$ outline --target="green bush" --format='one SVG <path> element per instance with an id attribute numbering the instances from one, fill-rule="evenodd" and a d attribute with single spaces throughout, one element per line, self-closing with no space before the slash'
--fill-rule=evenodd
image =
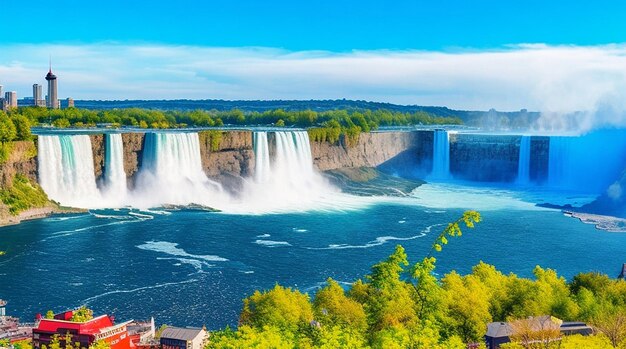
<path id="1" fill-rule="evenodd" d="M 49 203 L 48 197 L 39 185 L 31 183 L 25 176 L 20 174 L 16 175 L 10 188 L 0 190 L 0 199 L 4 204 L 8 206 L 11 214 L 16 215 L 23 211 L 33 208 L 46 207 Z"/>

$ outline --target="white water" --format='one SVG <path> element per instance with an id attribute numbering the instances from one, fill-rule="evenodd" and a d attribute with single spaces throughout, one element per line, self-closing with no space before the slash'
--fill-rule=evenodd
<path id="1" fill-rule="evenodd" d="M 141 167 L 138 175 L 135 190 L 129 203 L 132 206 L 143 208 L 156 207 L 163 204 L 183 205 L 198 204 L 214 207 L 227 198 L 219 183 L 214 182 L 207 177 L 202 167 L 198 133 L 175 133 L 165 132 L 163 133 L 146 133 Z"/>
<path id="2" fill-rule="evenodd" d="M 255 181 L 248 182 L 239 204 L 230 208 L 232 212 L 263 213 L 270 212 L 281 212 L 319 210 L 347 210 L 359 208 L 372 201 L 371 198 L 359 198 L 343 194 L 329 183 L 313 166 L 309 139 L 307 131 L 278 131 L 273 133 L 261 132 L 255 132 L 254 136 L 255 162 L 256 167 Z M 275 146 L 274 158 L 270 157 L 269 146 L 272 142 Z M 268 141 L 268 137 L 273 137 L 273 142 Z"/>
<path id="3" fill-rule="evenodd" d="M 518 165 L 518 171 L 517 182 L 520 184 L 526 184 L 530 182 L 530 170 L 529 172 L 530 164 L 530 148 L 531 140 L 530 136 L 522 135 L 520 141 L 520 145 Z"/>
<path id="4" fill-rule="evenodd" d="M 104 180 L 105 185 L 104 194 L 109 200 L 117 200 L 121 202 L 125 201 L 127 193 L 127 181 L 126 174 L 124 170 L 123 145 L 121 134 L 105 134 L 105 157 Z"/>
<path id="5" fill-rule="evenodd" d="M 60 136 L 38 136 L 38 143 L 39 151 L 38 155 L 39 179 L 40 184 L 50 198 L 64 205 L 78 207 L 90 207 L 101 202 L 101 197 L 96 185 L 92 150 L 89 135 L 62 135 Z"/>
<path id="6" fill-rule="evenodd" d="M 268 145 L 267 132 L 254 132 L 253 143 L 254 141 L 255 165 L 255 180 L 259 183 L 265 183 L 269 181 L 270 172 L 269 149 Z"/>
<path id="7" fill-rule="evenodd" d="M 448 132 L 444 130 L 437 130 L 434 132 L 433 153 L 433 162 L 432 171 L 430 177 L 437 180 L 444 180 L 449 178 L 450 160 L 450 146 L 449 141 Z"/>

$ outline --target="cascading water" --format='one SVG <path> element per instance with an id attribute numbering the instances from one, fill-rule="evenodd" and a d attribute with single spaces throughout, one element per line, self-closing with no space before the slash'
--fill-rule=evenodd
<path id="1" fill-rule="evenodd" d="M 573 140 L 572 137 L 556 136 L 551 136 L 549 143 L 549 161 L 548 182 L 551 187 L 560 188 L 565 188 L 569 187 L 570 181 L 569 175 L 572 168 L 571 159 L 572 144 Z"/>
<path id="2" fill-rule="evenodd" d="M 149 207 L 164 204 L 177 204 L 184 205 L 193 203 L 207 205 L 215 208 L 220 202 L 220 198 L 223 193 L 220 185 L 207 177 L 202 167 L 198 133 L 165 133 L 146 133 L 141 168 L 138 179 L 137 189 L 133 196 L 133 203 L 141 207 Z"/>
<path id="3" fill-rule="evenodd" d="M 105 161 L 104 172 L 105 196 L 112 199 L 123 201 L 127 194 L 127 183 L 126 174 L 124 170 L 123 147 L 122 136 L 119 134 L 105 134 Z"/>
<path id="4" fill-rule="evenodd" d="M 272 133 L 262 132 L 255 132 L 254 137 L 255 163 L 255 180 L 247 183 L 240 206 L 231 208 L 235 212 L 242 211 L 256 213 L 315 210 L 350 209 L 363 206 L 364 198 L 357 198 L 343 194 L 329 183 L 313 166 L 312 154 L 307 131 L 277 131 Z M 274 157 L 270 159 L 268 140 L 269 135 L 273 136 L 273 145 L 275 146 Z"/>
<path id="5" fill-rule="evenodd" d="M 254 143 L 255 163 L 255 181 L 259 183 L 265 183 L 269 181 L 270 177 L 270 168 L 269 149 L 268 145 L 267 132 L 254 132 L 254 136 L 253 139 Z"/>
<path id="6" fill-rule="evenodd" d="M 89 136 L 85 135 L 39 135 L 38 140 L 39 151 L 38 155 L 39 179 L 41 186 L 50 198 L 64 205 L 78 207 L 90 207 L 102 199 L 96 185 L 92 150 Z"/>
<path id="7" fill-rule="evenodd" d="M 518 162 L 518 171 L 517 182 L 520 184 L 528 184 L 530 181 L 530 170 L 529 172 L 530 164 L 530 152 L 531 136 L 522 135 L 520 140 L 520 144 Z"/>
<path id="8" fill-rule="evenodd" d="M 449 179 L 450 157 L 450 147 L 448 133 L 446 130 L 435 130 L 434 134 L 433 151 L 433 165 L 431 174 L 431 178 L 438 179 Z"/>
<path id="9" fill-rule="evenodd" d="M 275 132 L 276 142 L 276 157 L 272 172 L 273 176 L 277 178 L 282 183 L 288 183 L 292 186 L 297 187 L 306 185 L 312 180 L 315 173 L 313 170 L 310 146 L 308 135 L 305 131 L 300 131 L 296 132 Z"/>

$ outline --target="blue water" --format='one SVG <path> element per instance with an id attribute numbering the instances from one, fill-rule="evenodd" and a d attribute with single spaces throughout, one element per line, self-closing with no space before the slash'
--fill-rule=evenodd
<path id="1" fill-rule="evenodd" d="M 104 211 L 74 216 L 49 218 L 0 229 L 0 250 L 6 250 L 8 254 L 0 258 L 0 298 L 9 300 L 8 312 L 27 321 L 49 309 L 57 311 L 87 303 L 98 313 L 113 313 L 119 320 L 156 318 L 157 323 L 200 326 L 204 324 L 211 329 L 236 324 L 241 307 L 241 300 L 256 289 L 267 289 L 278 283 L 312 293 L 330 276 L 341 282 L 350 282 L 367 274 L 370 266 L 390 254 L 397 243 L 404 245 L 411 260 L 415 261 L 424 255 L 443 224 L 459 216 L 463 209 L 437 209 L 414 205 L 409 197 L 405 203 L 382 203 L 359 211 L 240 216 L 189 210 L 167 212 Z M 500 270 L 530 276 L 535 265 L 553 268 L 568 278 L 581 271 L 600 271 L 613 276 L 618 273 L 626 250 L 626 235 L 599 231 L 557 211 L 516 209 L 497 210 L 487 209 L 482 212 L 484 220 L 477 228 L 452 241 L 439 256 L 438 273 L 444 273 L 454 269 L 465 274 L 480 260 L 496 265 Z"/>

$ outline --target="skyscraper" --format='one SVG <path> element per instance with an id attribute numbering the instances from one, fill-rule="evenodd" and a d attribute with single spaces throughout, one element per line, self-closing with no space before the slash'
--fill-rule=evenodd
<path id="1" fill-rule="evenodd" d="M 45 78 L 48 82 L 48 91 L 47 106 L 48 108 L 57 109 L 59 108 L 58 94 L 57 87 L 57 77 L 53 74 L 50 65 L 50 69 L 48 73 Z"/>
<path id="2" fill-rule="evenodd" d="M 3 96 L 3 87 L 4 86 L 0 85 L 0 98 L 4 97 Z"/>
<path id="3" fill-rule="evenodd" d="M 33 87 L 33 95 L 34 105 L 36 106 L 40 106 L 42 105 L 41 102 L 43 100 L 42 91 L 42 86 L 38 84 L 34 84 Z"/>
<path id="4" fill-rule="evenodd" d="M 17 108 L 17 94 L 15 91 L 5 92 L 5 99 L 7 104 L 7 108 Z"/>

